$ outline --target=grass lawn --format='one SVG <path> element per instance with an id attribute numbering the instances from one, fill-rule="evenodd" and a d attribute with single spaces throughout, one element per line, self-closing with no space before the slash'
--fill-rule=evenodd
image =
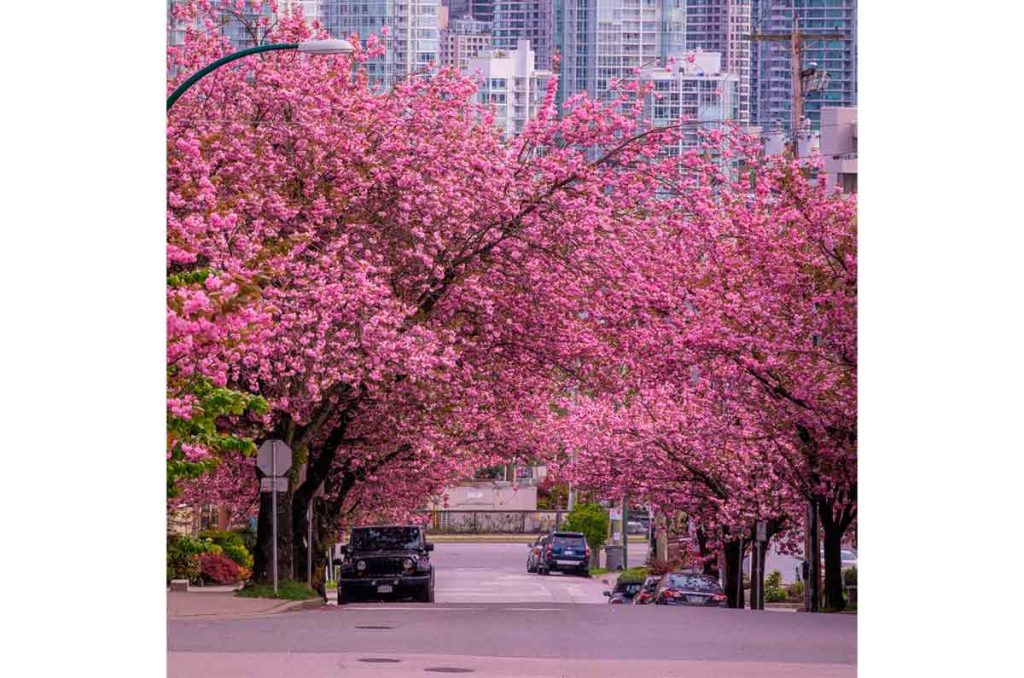
<path id="1" fill-rule="evenodd" d="M 320 597 L 317 592 L 307 587 L 304 583 L 287 580 L 278 582 L 278 594 L 274 593 L 272 584 L 251 584 L 238 591 L 236 595 L 243 597 L 266 598 L 276 598 L 286 600 L 304 600 Z"/>

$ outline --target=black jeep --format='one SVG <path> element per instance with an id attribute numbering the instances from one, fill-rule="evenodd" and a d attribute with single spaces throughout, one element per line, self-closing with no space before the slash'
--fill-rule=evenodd
<path id="1" fill-rule="evenodd" d="M 432 603 L 434 599 L 434 575 L 428 552 L 433 551 L 433 544 L 426 542 L 423 530 L 420 526 L 403 525 L 399 526 L 368 526 L 353 529 L 349 544 L 340 548 L 345 557 L 342 562 L 338 590 L 338 602 L 343 603 L 372 598 L 413 598 L 418 601 Z"/>

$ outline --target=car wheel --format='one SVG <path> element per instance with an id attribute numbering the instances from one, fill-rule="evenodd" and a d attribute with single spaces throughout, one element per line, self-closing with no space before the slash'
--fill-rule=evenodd
<path id="1" fill-rule="evenodd" d="M 580 577 L 581 576 L 586 577 L 590 577 L 589 569 L 584 569 L 579 572 Z"/>
<path id="2" fill-rule="evenodd" d="M 345 604 L 354 602 L 355 598 L 352 592 L 347 589 L 343 587 L 339 587 L 338 592 L 338 604 Z"/>

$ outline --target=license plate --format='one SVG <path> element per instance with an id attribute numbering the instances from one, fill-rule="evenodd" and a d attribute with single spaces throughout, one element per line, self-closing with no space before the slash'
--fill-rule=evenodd
<path id="1" fill-rule="evenodd" d="M 705 597 L 697 595 L 687 596 L 687 601 L 691 603 L 701 603 L 705 602 Z"/>
<path id="2" fill-rule="evenodd" d="M 574 551 L 571 549 L 566 549 L 565 551 L 565 555 L 573 555 Z"/>
<path id="3" fill-rule="evenodd" d="M 392 593 L 393 589 L 392 585 L 377 585 L 377 593 Z"/>
<path id="4" fill-rule="evenodd" d="M 556 560 L 556 563 L 560 565 L 578 565 L 577 561 L 567 560 Z"/>

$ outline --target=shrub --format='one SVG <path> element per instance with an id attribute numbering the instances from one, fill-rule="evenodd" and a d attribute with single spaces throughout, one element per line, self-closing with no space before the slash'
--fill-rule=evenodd
<path id="1" fill-rule="evenodd" d="M 167 559 L 167 576 L 168 580 L 177 579 L 184 579 L 193 583 L 198 581 L 201 573 L 201 564 L 199 555 L 179 550 L 168 550 Z"/>
<path id="2" fill-rule="evenodd" d="M 200 533 L 200 537 L 213 544 L 213 550 L 209 552 L 225 555 L 241 567 L 248 568 L 253 567 L 253 558 L 249 550 L 245 545 L 243 536 L 237 532 L 213 530 L 207 530 Z"/>
<path id="3" fill-rule="evenodd" d="M 782 577 L 781 572 L 777 570 L 773 570 L 765 579 L 764 590 L 765 600 L 768 602 L 779 602 L 786 599 L 786 592 L 782 587 Z"/>
<path id="4" fill-rule="evenodd" d="M 219 584 L 234 584 L 240 581 L 240 567 L 230 559 L 223 555 L 207 553 L 200 557 L 202 579 Z"/>
<path id="5" fill-rule="evenodd" d="M 560 530 L 580 532 L 584 534 L 593 554 L 605 544 L 609 523 L 608 511 L 599 504 L 581 503 L 575 505 L 560 528 Z"/>
<path id="6" fill-rule="evenodd" d="M 844 582 L 846 586 L 857 586 L 857 567 L 853 566 L 847 570 L 843 574 Z"/>
<path id="7" fill-rule="evenodd" d="M 245 567 L 239 567 L 239 581 L 245 582 L 252 578 L 252 572 L 251 568 Z"/>
<path id="8" fill-rule="evenodd" d="M 168 538 L 168 551 L 174 550 L 197 555 L 201 555 L 205 553 L 209 553 L 218 548 L 211 538 L 199 539 L 187 536 L 179 535 L 175 535 Z"/>
<path id="9" fill-rule="evenodd" d="M 232 531 L 232 533 L 237 535 L 241 540 L 243 545 L 250 553 L 254 552 L 257 541 L 256 531 L 247 527 Z"/>
<path id="10" fill-rule="evenodd" d="M 787 591 L 789 597 L 791 598 L 802 599 L 804 594 L 804 587 L 803 582 L 798 580 L 788 586 Z"/>
<path id="11" fill-rule="evenodd" d="M 642 583 L 648 575 L 648 568 L 642 567 L 634 567 L 622 571 L 619 575 L 617 581 L 624 583 Z"/>
<path id="12" fill-rule="evenodd" d="M 253 557 L 247 549 L 242 544 L 232 544 L 224 547 L 224 554 L 239 566 L 245 568 L 251 568 L 253 565 Z"/>
<path id="13" fill-rule="evenodd" d="M 209 540 L 222 546 L 233 544 L 244 545 L 241 535 L 235 532 L 218 530 L 205 530 L 199 533 L 200 539 Z"/>

